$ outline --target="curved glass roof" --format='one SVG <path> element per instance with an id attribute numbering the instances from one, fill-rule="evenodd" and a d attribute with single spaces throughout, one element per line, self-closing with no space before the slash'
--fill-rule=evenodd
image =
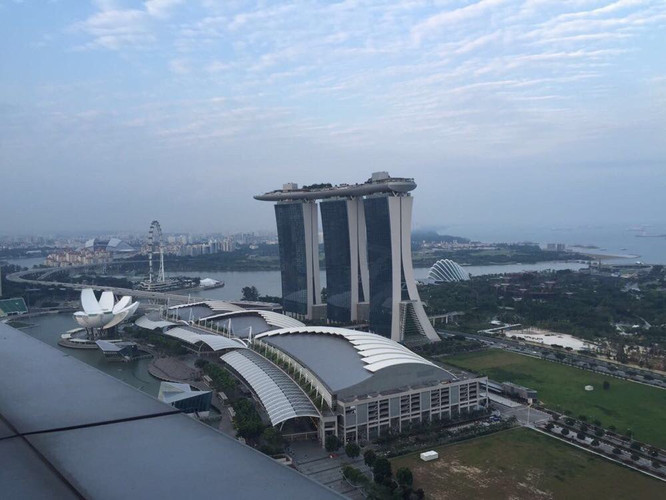
<path id="1" fill-rule="evenodd" d="M 292 418 L 301 417 L 320 417 L 319 412 L 309 398 L 299 386 L 281 370 L 268 360 L 257 353 L 248 349 L 232 351 L 221 356 L 222 360 L 233 368 L 250 386 L 259 398 L 268 415 L 273 426 Z"/>
<path id="2" fill-rule="evenodd" d="M 144 315 L 136 320 L 135 323 L 139 327 L 151 330 L 159 329 L 163 328 L 176 325 L 176 323 L 170 321 L 162 320 L 158 317 L 158 319 L 153 319 L 148 315 Z"/>
<path id="3" fill-rule="evenodd" d="M 219 335 L 199 333 L 185 327 L 176 327 L 165 331 L 164 335 L 170 336 L 186 342 L 190 344 L 195 344 L 202 342 L 210 347 L 214 351 L 229 349 L 246 349 L 245 345 L 240 340 L 229 338 Z"/>
<path id="4" fill-rule="evenodd" d="M 222 321 L 231 318 L 246 316 L 257 316 L 263 319 L 269 327 L 284 328 L 292 328 L 306 326 L 298 320 L 282 314 L 271 311 L 263 310 L 248 309 L 246 310 L 234 311 L 217 314 L 201 318 L 201 321 Z"/>
<path id="5" fill-rule="evenodd" d="M 429 272 L 428 278 L 436 283 L 465 281 L 470 279 L 469 273 L 460 266 L 460 265 L 453 261 L 448 259 L 440 259 L 431 268 Z"/>

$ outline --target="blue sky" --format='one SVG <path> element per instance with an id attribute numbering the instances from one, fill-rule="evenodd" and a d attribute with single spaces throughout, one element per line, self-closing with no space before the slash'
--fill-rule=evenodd
<path id="1" fill-rule="evenodd" d="M 290 182 L 363 182 L 375 169 L 417 178 L 415 223 L 553 224 L 660 221 L 665 210 L 666 161 L 666 2 L 633 0 L 536 0 L 277 2 L 148 0 L 144 1 L 0 1 L 0 166 L 3 178 L 0 209 L 15 216 L 4 220 L 4 232 L 70 229 L 141 229 L 157 217 L 166 229 L 228 231 L 273 227 L 271 206 L 252 200 L 252 195 Z"/>

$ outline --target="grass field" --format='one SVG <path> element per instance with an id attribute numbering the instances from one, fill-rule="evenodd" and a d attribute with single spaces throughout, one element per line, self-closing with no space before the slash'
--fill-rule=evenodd
<path id="1" fill-rule="evenodd" d="M 504 351 L 496 349 L 447 357 L 445 362 L 464 369 L 485 374 L 490 378 L 499 382 L 509 381 L 538 390 L 538 398 L 548 407 L 557 410 L 570 410 L 573 416 L 585 415 L 591 420 L 599 419 L 604 426 L 615 425 L 619 433 L 624 433 L 629 427 L 634 433 L 635 439 L 662 447 L 666 447 L 666 390 L 626 381 L 563 365 Z M 603 390 L 603 380 L 610 382 L 610 390 Z M 594 390 L 590 392 L 584 390 L 585 385 L 594 385 Z"/>
<path id="2" fill-rule="evenodd" d="M 420 461 L 418 453 L 392 459 L 392 468 L 394 472 L 400 467 L 408 467 L 413 471 L 415 488 L 422 488 L 429 499 L 615 499 L 657 499 L 666 498 L 666 483 L 618 465 L 531 430 L 522 428 L 498 433 L 459 444 L 438 447 L 439 459 L 431 462 Z"/>

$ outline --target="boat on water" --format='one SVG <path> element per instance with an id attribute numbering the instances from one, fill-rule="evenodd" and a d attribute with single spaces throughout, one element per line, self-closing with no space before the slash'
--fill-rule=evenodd
<path id="1" fill-rule="evenodd" d="M 205 278 L 200 280 L 199 285 L 202 290 L 208 290 L 225 287 L 225 282 L 216 280 L 211 278 Z"/>

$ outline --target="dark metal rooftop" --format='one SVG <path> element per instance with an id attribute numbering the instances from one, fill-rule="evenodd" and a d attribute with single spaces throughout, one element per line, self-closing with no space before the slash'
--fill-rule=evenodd
<path id="1" fill-rule="evenodd" d="M 342 336 L 318 334 L 314 333 L 291 333 L 282 335 L 262 336 L 260 340 L 281 350 L 307 368 L 333 393 L 341 400 L 366 395 L 372 392 L 381 393 L 395 392 L 398 388 L 406 389 L 452 381 L 456 378 L 449 372 L 433 364 L 408 363 L 395 366 L 388 366 L 374 373 L 367 370 L 363 359 L 352 344 Z"/>
<path id="2" fill-rule="evenodd" d="M 261 338 L 261 340 L 280 349 L 313 371 L 322 383 L 324 383 L 331 392 L 336 392 L 370 378 L 372 374 L 365 369 L 361 358 L 352 345 L 345 338 L 326 335 L 296 334 L 270 336 Z"/>
<path id="3" fill-rule="evenodd" d="M 0 323 L 0 463 L 0 482 L 3 498 L 146 498 L 177 499 L 190 497 L 269 498 L 340 498 L 337 494 L 293 470 L 279 464 L 261 453 L 182 414 L 177 410 L 19 331 Z"/>

